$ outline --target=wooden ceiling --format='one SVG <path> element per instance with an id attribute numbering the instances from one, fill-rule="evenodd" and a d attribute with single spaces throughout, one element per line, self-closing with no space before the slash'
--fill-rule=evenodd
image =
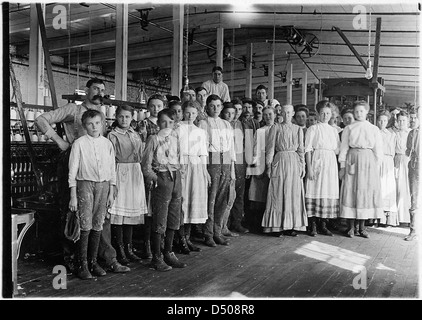
<path id="1" fill-rule="evenodd" d="M 364 77 L 365 70 L 332 26 L 341 29 L 366 62 L 368 55 L 368 40 L 371 45 L 371 57 L 374 53 L 376 18 L 382 18 L 379 75 L 385 79 L 386 97 L 402 96 L 407 99 L 419 96 L 420 12 L 417 1 L 403 3 L 377 4 L 367 5 L 368 15 L 368 24 L 371 28 L 370 40 L 368 29 L 357 30 L 352 26 L 356 15 L 353 4 L 256 4 L 244 11 L 238 11 L 233 5 L 192 3 L 185 7 L 185 23 L 188 22 L 190 32 L 194 29 L 193 36 L 194 43 L 189 45 L 188 66 L 190 83 L 195 86 L 210 78 L 211 69 L 214 65 L 209 56 L 213 54 L 213 49 L 217 27 L 225 28 L 224 36 L 233 59 L 227 58 L 224 62 L 224 79 L 232 92 L 243 92 L 245 84 L 245 66 L 242 61 L 248 43 L 254 43 L 254 57 L 253 84 L 266 83 L 265 68 L 269 61 L 269 43 L 275 41 L 275 87 L 282 87 L 280 72 L 284 71 L 288 61 L 293 62 L 294 77 L 301 77 L 306 67 L 282 36 L 282 26 L 294 26 L 302 32 L 310 33 L 317 37 L 319 44 L 311 57 L 306 57 L 305 61 L 318 78 L 339 78 Z M 51 55 L 61 57 L 64 66 L 75 67 L 77 63 L 84 65 L 98 65 L 104 74 L 113 75 L 115 67 L 115 30 L 116 22 L 114 5 L 109 3 L 87 3 L 88 7 L 78 3 L 64 3 L 68 14 L 68 28 L 56 30 L 52 26 L 54 6 L 61 3 L 48 3 L 45 20 Z M 129 33 L 128 66 L 129 78 L 135 80 L 151 78 L 159 73 L 170 74 L 172 46 L 172 5 L 156 3 L 129 3 Z M 17 56 L 29 56 L 29 44 L 30 10 L 28 4 L 9 3 L 10 44 L 15 45 Z M 139 9 L 153 8 L 149 13 L 147 30 L 141 29 Z M 308 70 L 308 84 L 316 81 L 315 76 Z"/>

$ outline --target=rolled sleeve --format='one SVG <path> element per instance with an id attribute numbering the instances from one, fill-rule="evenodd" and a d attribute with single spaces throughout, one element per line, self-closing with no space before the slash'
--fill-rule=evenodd
<path id="1" fill-rule="evenodd" d="M 35 121 L 37 128 L 45 135 L 49 138 L 55 134 L 55 132 L 51 125 L 57 123 L 64 122 L 73 121 L 77 105 L 72 103 L 70 103 L 51 111 L 44 113 L 36 118 Z"/>

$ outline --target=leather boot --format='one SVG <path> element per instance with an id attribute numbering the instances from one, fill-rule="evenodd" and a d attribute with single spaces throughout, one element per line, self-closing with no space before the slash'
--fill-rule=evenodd
<path id="1" fill-rule="evenodd" d="M 354 234 L 355 236 L 359 236 L 360 229 L 359 222 L 357 219 L 355 220 L 354 221 Z"/>
<path id="2" fill-rule="evenodd" d="M 77 275 L 80 279 L 85 280 L 92 279 L 93 277 L 89 270 L 87 260 L 79 260 L 79 264 L 78 268 Z"/>
<path id="3" fill-rule="evenodd" d="M 325 219 L 321 219 L 321 231 L 320 233 L 324 235 L 330 236 L 334 236 L 333 235 L 327 228 L 326 225 L 326 221 Z"/>
<path id="4" fill-rule="evenodd" d="M 347 237 L 352 238 L 354 237 L 355 233 L 355 220 L 353 219 L 348 219 L 348 223 L 349 227 L 346 233 Z"/>
<path id="5" fill-rule="evenodd" d="M 129 260 L 127 259 L 123 245 L 124 244 L 117 244 L 116 248 L 117 259 L 119 263 L 125 266 L 126 266 L 129 264 Z"/>
<path id="6" fill-rule="evenodd" d="M 108 271 L 110 271 L 114 273 L 125 273 L 131 271 L 129 267 L 121 265 L 118 261 L 114 261 L 111 265 L 108 266 Z"/>
<path id="7" fill-rule="evenodd" d="M 198 247 L 193 244 L 190 240 L 190 235 L 185 235 L 186 241 L 186 243 L 190 251 L 199 252 L 201 251 L 201 248 Z"/>
<path id="8" fill-rule="evenodd" d="M 164 255 L 164 262 L 168 265 L 174 268 L 184 268 L 188 265 L 187 264 L 180 262 L 173 252 L 165 252 Z"/>
<path id="9" fill-rule="evenodd" d="M 149 240 L 145 241 L 144 241 L 142 249 L 141 258 L 144 259 L 150 259 L 152 258 L 151 245 L 151 241 Z"/>
<path id="10" fill-rule="evenodd" d="M 315 217 L 312 217 L 311 220 L 311 225 L 310 236 L 315 237 L 317 234 L 317 228 L 316 224 Z"/>
<path id="11" fill-rule="evenodd" d="M 213 237 L 207 236 L 206 235 L 204 242 L 205 245 L 211 247 L 215 247 L 217 246 L 213 239 Z"/>
<path id="12" fill-rule="evenodd" d="M 92 275 L 97 276 L 104 276 L 106 275 L 106 271 L 98 264 L 96 259 L 93 259 L 89 261 L 89 271 L 90 271 Z"/>
<path id="13" fill-rule="evenodd" d="M 369 234 L 366 229 L 365 224 L 365 220 L 359 220 L 359 225 L 360 229 L 359 231 L 359 235 L 364 238 L 369 238 Z"/>
<path id="14" fill-rule="evenodd" d="M 142 259 L 136 255 L 133 251 L 133 248 L 131 243 L 129 243 L 124 245 L 126 246 L 124 247 L 126 256 L 130 261 L 139 261 Z"/>
<path id="15" fill-rule="evenodd" d="M 187 255 L 190 254 L 190 250 L 187 243 L 185 235 L 181 235 L 179 239 L 179 249 L 180 253 Z"/>
<path id="16" fill-rule="evenodd" d="M 238 223 L 234 223 L 232 226 L 231 230 L 239 233 L 249 233 L 249 230 L 248 229 L 243 227 L 239 221 Z"/>
<path id="17" fill-rule="evenodd" d="M 240 234 L 231 231 L 226 227 L 224 227 L 221 232 L 223 236 L 230 237 L 238 237 L 239 235 Z"/>
<path id="18" fill-rule="evenodd" d="M 123 265 L 126 266 L 129 264 L 129 261 L 126 256 L 123 244 L 122 239 L 117 237 L 115 234 L 112 238 L 112 242 L 111 243 L 116 252 L 116 257 L 118 262 Z"/>
<path id="19" fill-rule="evenodd" d="M 228 246 L 229 244 L 228 240 L 224 239 L 220 236 L 213 236 L 213 239 L 216 244 Z"/>
<path id="20" fill-rule="evenodd" d="M 107 274 L 106 273 L 103 268 L 101 268 L 97 262 L 97 259 L 99 244 L 100 243 L 101 231 L 97 231 L 91 230 L 89 237 L 88 255 L 88 259 L 89 263 L 88 264 L 89 270 L 93 276 L 104 276 Z"/>
<path id="21" fill-rule="evenodd" d="M 156 270 L 161 272 L 168 271 L 172 269 L 172 267 L 165 263 L 161 254 L 157 255 L 158 254 L 154 254 L 152 257 L 152 260 L 150 264 L 150 267 Z"/>
<path id="22" fill-rule="evenodd" d="M 80 234 L 80 238 L 77 244 L 78 266 L 77 271 L 77 275 L 80 279 L 85 280 L 91 279 L 93 278 L 89 270 L 88 266 L 87 257 L 89 238 L 90 231 L 82 231 L 81 229 Z"/>

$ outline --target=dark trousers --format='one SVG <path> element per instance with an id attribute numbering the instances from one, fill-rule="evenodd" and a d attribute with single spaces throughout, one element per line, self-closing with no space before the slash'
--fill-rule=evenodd
<path id="1" fill-rule="evenodd" d="M 408 174 L 410 191 L 411 199 L 411 206 L 409 211 L 410 215 L 410 229 L 411 231 L 415 231 L 417 215 L 419 210 L 418 196 L 419 188 L 419 170 L 417 166 L 414 168 L 411 166 L 412 162 L 409 162 L 409 169 Z"/>
<path id="2" fill-rule="evenodd" d="M 245 180 L 246 170 L 246 164 L 235 164 L 235 177 L 236 175 L 235 187 L 236 197 L 230 214 L 231 226 L 235 226 L 241 223 L 244 216 L 244 206 L 245 188 L 246 178 Z"/>
<path id="3" fill-rule="evenodd" d="M 153 218 L 152 231 L 163 235 L 167 229 L 178 230 L 181 222 L 181 212 L 182 198 L 181 189 L 182 191 L 181 182 L 181 175 L 179 170 L 168 172 L 157 172 L 158 181 L 157 179 L 157 186 L 153 191 Z"/>
<path id="4" fill-rule="evenodd" d="M 231 165 L 222 160 L 220 164 L 214 163 L 210 163 L 207 168 L 211 178 L 211 185 L 208 194 L 208 217 L 205 223 L 204 232 L 205 237 L 221 236 L 221 232 L 225 210 L 226 210 L 228 201 L 231 169 Z"/>
<path id="5" fill-rule="evenodd" d="M 250 208 L 249 212 L 247 216 L 247 221 L 249 230 L 256 233 L 261 233 L 262 231 L 262 225 L 261 227 L 263 217 L 266 207 L 266 203 L 264 202 L 250 201 Z"/>

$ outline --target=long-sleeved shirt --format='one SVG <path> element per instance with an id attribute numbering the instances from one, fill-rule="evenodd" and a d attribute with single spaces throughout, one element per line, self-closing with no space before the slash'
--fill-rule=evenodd
<path id="1" fill-rule="evenodd" d="M 202 85 L 207 91 L 209 95 L 213 94 L 217 95 L 221 98 L 223 102 L 230 102 L 229 87 L 223 82 L 216 83 L 212 80 L 208 80 L 204 82 L 203 81 Z"/>
<path id="2" fill-rule="evenodd" d="M 400 130 L 395 132 L 397 139 L 395 153 L 404 155 L 406 153 L 406 149 L 407 141 L 410 130 L 411 129 L 407 129 L 405 130 Z"/>
<path id="3" fill-rule="evenodd" d="M 232 161 L 236 161 L 236 155 L 235 151 L 234 142 L 233 128 L 229 122 L 218 117 L 217 118 L 207 117 L 207 120 L 201 120 L 198 126 L 206 131 L 207 135 L 208 148 L 208 152 L 223 153 L 230 152 L 230 157 Z"/>
<path id="4" fill-rule="evenodd" d="M 153 180 L 157 172 L 174 171 L 180 169 L 180 151 L 179 138 L 177 132 L 173 130 L 166 136 L 162 133 L 160 134 L 161 131 L 155 135 L 148 136 L 141 164 L 143 173 L 147 181 Z"/>
<path id="5" fill-rule="evenodd" d="M 131 126 L 127 130 L 123 130 L 116 126 L 108 135 L 108 139 L 112 142 L 115 152 L 115 159 L 116 163 L 140 163 L 142 158 L 144 144 L 141 139 L 141 137 Z"/>
<path id="6" fill-rule="evenodd" d="M 106 138 L 100 135 L 98 138 L 94 138 L 88 135 L 84 135 L 73 142 L 69 160 L 69 187 L 75 187 L 77 180 L 99 182 L 110 181 L 111 186 L 116 184 L 115 159 L 114 149 L 111 142 Z"/>
<path id="7" fill-rule="evenodd" d="M 303 132 L 302 128 L 297 125 L 291 123 L 289 124 L 284 123 L 277 125 L 273 125 L 270 130 L 268 136 L 268 142 L 266 146 L 266 163 L 267 167 L 270 167 L 274 159 L 274 155 L 278 152 L 282 152 L 287 151 L 296 152 L 299 156 L 300 165 L 304 168 L 305 167 L 304 150 L 304 143 Z"/>
<path id="8" fill-rule="evenodd" d="M 305 153 L 320 149 L 335 151 L 335 155 L 339 153 L 340 145 L 340 141 L 339 137 L 338 132 L 335 128 L 330 125 L 326 123 L 317 123 L 307 129 L 305 136 Z M 304 129 L 301 127 L 302 131 Z"/>
<path id="9" fill-rule="evenodd" d="M 207 141 L 206 132 L 202 129 L 194 125 L 185 124 L 181 124 L 177 130 L 179 138 L 180 148 L 180 154 L 181 164 L 187 164 L 188 160 L 187 157 L 201 157 L 201 162 L 197 164 L 207 164 L 208 151 L 207 148 L 208 144 Z"/>
<path id="10" fill-rule="evenodd" d="M 383 144 L 379 128 L 373 125 L 367 121 L 356 121 L 349 125 L 344 128 L 342 136 L 341 141 L 340 151 L 338 160 L 341 168 L 344 168 L 347 154 L 350 148 L 355 148 L 372 149 L 376 158 L 377 162 L 381 161 L 383 154 Z"/>
<path id="11" fill-rule="evenodd" d="M 251 165 L 253 161 L 253 157 L 254 155 L 253 151 L 254 139 L 255 130 L 249 127 L 248 124 L 238 120 L 231 122 L 234 132 L 234 138 L 236 158 L 236 164 L 246 164 Z"/>
<path id="12" fill-rule="evenodd" d="M 407 140 L 406 155 L 410 157 L 410 163 L 413 168 L 415 168 L 419 160 L 420 150 L 420 132 L 419 128 L 415 128 L 417 129 L 412 129 L 409 134 Z"/>
<path id="13" fill-rule="evenodd" d="M 81 118 L 83 113 L 88 110 L 85 101 L 81 104 L 77 105 L 73 103 L 69 103 L 63 106 L 51 111 L 44 113 L 36 118 L 35 122 L 38 128 L 47 138 L 51 138 L 55 134 L 55 130 L 50 126 L 53 124 L 62 123 L 63 125 L 67 140 L 71 145 L 77 138 L 81 137 L 87 133 L 85 129 L 82 124 Z M 101 111 L 101 106 L 99 106 L 90 108 L 96 110 Z M 103 126 L 103 133 L 107 132 L 106 131 L 105 120 Z"/>
<path id="14" fill-rule="evenodd" d="M 395 151 L 397 138 L 396 134 L 391 131 L 387 129 L 380 130 L 380 131 L 383 143 L 383 149 L 384 155 L 394 156 L 395 155 Z"/>

